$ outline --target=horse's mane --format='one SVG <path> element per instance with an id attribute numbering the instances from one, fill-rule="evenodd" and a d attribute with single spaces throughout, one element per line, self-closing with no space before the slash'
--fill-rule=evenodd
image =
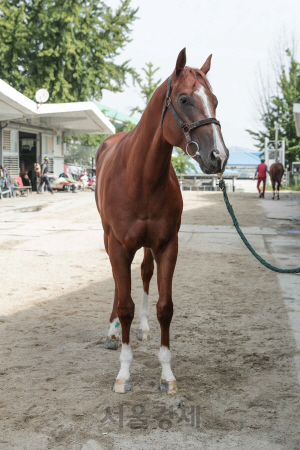
<path id="1" fill-rule="evenodd" d="M 181 72 L 174 84 L 171 86 L 174 88 L 178 86 L 184 79 L 188 74 L 192 75 L 194 79 L 194 86 L 196 85 L 198 80 L 202 80 L 209 90 L 212 92 L 212 88 L 206 76 L 203 71 L 199 70 L 201 69 L 192 68 L 185 66 L 185 67 Z"/>

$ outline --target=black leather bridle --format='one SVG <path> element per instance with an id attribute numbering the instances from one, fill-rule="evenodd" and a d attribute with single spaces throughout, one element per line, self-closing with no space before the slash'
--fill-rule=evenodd
<path id="1" fill-rule="evenodd" d="M 186 151 L 189 155 L 193 157 L 200 154 L 199 147 L 197 143 L 191 139 L 190 132 L 194 129 L 202 126 L 211 124 L 215 124 L 221 127 L 220 122 L 215 118 L 208 118 L 188 124 L 183 121 L 175 110 L 173 106 L 170 98 L 172 87 L 172 75 L 168 78 L 168 83 L 165 103 L 163 109 L 161 119 L 161 129 L 163 129 L 163 122 L 165 114 L 168 108 L 176 121 L 180 127 L 183 131 L 186 138 L 187 143 L 186 147 Z M 188 148 L 190 144 L 195 144 L 197 148 L 196 152 L 194 154 L 190 154 Z M 205 77 L 204 80 L 206 82 Z"/>

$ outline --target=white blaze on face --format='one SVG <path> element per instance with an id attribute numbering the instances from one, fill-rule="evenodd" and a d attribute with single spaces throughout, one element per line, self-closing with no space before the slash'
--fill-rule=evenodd
<path id="1" fill-rule="evenodd" d="M 149 331 L 149 324 L 148 326 L 149 314 L 148 295 L 145 291 L 143 294 L 143 297 L 141 309 L 139 314 L 140 318 L 140 325 L 139 329 L 145 331 Z"/>
<path id="2" fill-rule="evenodd" d="M 215 124 L 212 124 L 213 129 L 214 147 L 215 149 L 219 151 L 219 154 L 216 153 L 215 156 L 221 157 L 220 158 L 222 162 L 222 167 L 225 160 L 227 156 L 224 149 L 224 146 L 221 139 L 219 126 Z M 207 118 L 212 118 L 213 116 L 210 103 L 207 94 L 206 94 L 204 86 L 200 86 L 199 88 L 195 93 L 199 96 L 202 101 L 204 108 L 205 113 L 207 116 Z"/>
<path id="3" fill-rule="evenodd" d="M 161 346 L 158 355 L 159 360 L 162 366 L 162 373 L 161 378 L 162 380 L 171 381 L 175 381 L 175 378 L 171 369 L 171 353 L 168 347 L 164 346 Z"/>
<path id="4" fill-rule="evenodd" d="M 122 379 L 127 380 L 131 377 L 130 376 L 129 368 L 132 361 L 133 357 L 131 349 L 130 344 L 122 344 L 122 348 L 120 356 L 121 368 L 116 378 L 117 379 Z"/>

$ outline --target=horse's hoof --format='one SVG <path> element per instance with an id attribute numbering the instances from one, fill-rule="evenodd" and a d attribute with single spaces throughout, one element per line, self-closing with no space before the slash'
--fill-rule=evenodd
<path id="1" fill-rule="evenodd" d="M 115 392 L 121 394 L 125 394 L 127 390 L 128 391 L 132 391 L 132 384 L 130 379 L 127 380 L 123 379 L 116 379 L 113 388 L 113 392 Z"/>
<path id="2" fill-rule="evenodd" d="M 112 339 L 109 337 L 107 337 L 105 341 L 104 346 L 106 349 L 115 350 L 117 350 L 119 346 L 119 338 Z"/>
<path id="3" fill-rule="evenodd" d="M 168 381 L 162 380 L 160 382 L 160 390 L 165 393 L 170 394 L 176 394 L 178 393 L 178 389 L 176 380 L 172 381 Z"/>
<path id="4" fill-rule="evenodd" d="M 151 339 L 151 335 L 149 330 L 139 330 L 137 334 L 137 336 L 138 340 L 143 341 L 149 341 Z"/>

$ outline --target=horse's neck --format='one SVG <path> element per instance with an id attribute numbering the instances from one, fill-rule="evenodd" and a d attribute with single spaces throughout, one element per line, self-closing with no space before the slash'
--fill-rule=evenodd
<path id="1" fill-rule="evenodd" d="M 169 178 L 169 173 L 171 161 L 172 149 L 172 145 L 167 142 L 164 137 L 160 127 L 160 121 L 168 82 L 164 82 L 156 91 L 153 95 L 142 116 L 139 123 L 132 133 L 132 148 L 130 158 L 133 170 L 135 180 L 144 185 L 146 185 L 150 188 L 156 188 L 160 185 L 166 183 Z"/>

